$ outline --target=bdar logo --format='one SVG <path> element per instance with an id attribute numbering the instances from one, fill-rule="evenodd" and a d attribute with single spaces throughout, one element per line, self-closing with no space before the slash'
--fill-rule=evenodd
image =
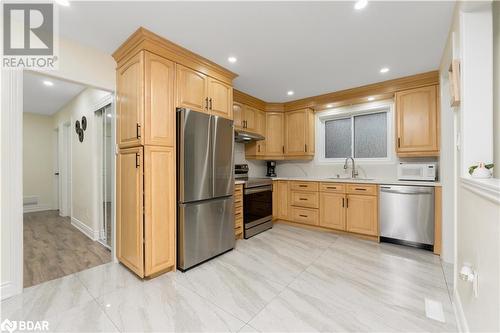
<path id="1" fill-rule="evenodd" d="M 2 332 L 6 332 L 7 331 L 10 333 L 14 332 L 15 331 L 17 327 L 17 323 L 9 320 L 10 319 L 6 319 L 0 324 L 0 328 Z"/>
<path id="2" fill-rule="evenodd" d="M 27 4 L 17 3 L 3 3 L 3 17 L 4 43 L 3 48 L 5 56 L 42 56 L 53 55 L 54 47 L 54 15 L 52 3 L 31 3 Z"/>

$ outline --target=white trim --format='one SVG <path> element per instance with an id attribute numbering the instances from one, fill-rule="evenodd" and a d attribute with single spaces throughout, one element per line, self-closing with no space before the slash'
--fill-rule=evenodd
<path id="1" fill-rule="evenodd" d="M 56 209 L 52 206 L 48 204 L 39 204 L 35 205 L 29 205 L 23 206 L 23 213 L 36 212 L 45 211 L 54 210 Z"/>
<path id="2" fill-rule="evenodd" d="M 468 325 L 462 305 L 461 301 L 460 296 L 456 288 L 455 289 L 453 293 L 453 301 L 452 303 L 455 315 L 457 325 L 459 332 L 470 332 L 469 329 Z"/>
<path id="3" fill-rule="evenodd" d="M 482 179 L 464 178 L 460 178 L 461 187 L 470 191 L 484 198 L 497 204 L 500 204 L 500 179 Z"/>
<path id="4" fill-rule="evenodd" d="M 71 217 L 71 224 L 80 231 L 92 240 L 97 242 L 99 235 L 99 231 L 94 230 L 79 220 L 74 217 Z"/>
<path id="5" fill-rule="evenodd" d="M 394 104 L 393 100 L 380 101 L 326 110 L 321 112 L 316 113 L 315 121 L 316 129 L 316 154 L 314 158 L 317 165 L 322 165 L 343 164 L 346 158 L 325 158 L 325 122 L 329 120 L 351 118 L 357 116 L 383 112 L 387 112 L 387 158 L 356 158 L 356 163 L 367 164 L 394 164 L 395 162 L 393 149 L 394 145 L 393 127 L 394 121 Z M 354 136 L 354 131 L 351 131 L 352 136 Z M 351 141 L 354 142 L 354 137 Z"/>
<path id="6" fill-rule="evenodd" d="M 22 122 L 23 116 L 23 77 L 22 71 L 14 70 L 1 70 L 1 129 L 0 136 L 2 161 L 0 166 L 1 184 L 0 200 L 1 204 L 0 214 L 1 220 L 1 248 L 2 254 L 1 265 L 3 281 L 1 281 L 1 300 L 22 292 L 23 288 L 23 185 L 22 171 L 23 159 L 22 153 L 23 133 L 23 126 Z"/>

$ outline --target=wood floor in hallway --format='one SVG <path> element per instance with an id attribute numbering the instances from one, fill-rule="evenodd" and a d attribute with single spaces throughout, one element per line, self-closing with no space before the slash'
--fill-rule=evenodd
<path id="1" fill-rule="evenodd" d="M 24 214 L 24 288 L 29 287 L 40 283 L 58 278 L 106 263 L 111 262 L 111 252 L 101 244 L 90 239 L 72 225 L 69 217 L 60 217 L 57 211 L 45 211 Z"/>

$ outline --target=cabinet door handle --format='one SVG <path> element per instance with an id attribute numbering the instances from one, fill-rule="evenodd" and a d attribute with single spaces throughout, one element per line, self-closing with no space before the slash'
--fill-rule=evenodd
<path id="1" fill-rule="evenodd" d="M 346 198 L 346 208 L 348 208 L 348 198 Z"/>
<path id="2" fill-rule="evenodd" d="M 285 152 L 285 147 L 283 144 L 282 149 L 283 155 Z"/>
<path id="3" fill-rule="evenodd" d="M 364 188 L 355 188 L 355 190 L 360 191 L 365 191 L 368 189 Z"/>
<path id="4" fill-rule="evenodd" d="M 336 189 L 336 187 L 328 187 L 327 185 L 327 189 Z"/>
<path id="5" fill-rule="evenodd" d="M 299 198 L 299 200 L 303 201 L 307 201 L 307 198 Z"/>
<path id="6" fill-rule="evenodd" d="M 209 107 L 211 111 L 212 109 L 212 98 L 209 99 L 209 104 L 210 106 Z"/>
<path id="7" fill-rule="evenodd" d="M 305 215 L 299 214 L 300 217 L 304 217 L 306 218 L 309 216 Z"/>
<path id="8" fill-rule="evenodd" d="M 136 153 L 136 168 L 139 168 L 140 166 L 140 158 L 139 153 Z"/>
<path id="9" fill-rule="evenodd" d="M 307 152 L 307 144 L 304 145 L 305 149 L 305 152 Z"/>
<path id="10" fill-rule="evenodd" d="M 345 207 L 344 204 L 344 198 L 342 198 L 342 207 L 344 208 Z"/>
<path id="11" fill-rule="evenodd" d="M 398 148 L 400 148 L 400 139 L 398 136 Z"/>
<path id="12" fill-rule="evenodd" d="M 137 139 L 140 139 L 141 137 L 141 125 L 138 123 L 136 123 L 136 135 Z"/>
<path id="13" fill-rule="evenodd" d="M 258 144 L 258 152 L 260 152 L 260 144 Z"/>
<path id="14" fill-rule="evenodd" d="M 207 109 L 208 111 L 209 105 L 209 99 L 207 96 L 205 99 L 205 109 Z"/>
<path id="15" fill-rule="evenodd" d="M 301 188 L 307 187 L 307 185 L 299 185 L 299 187 L 303 187 Z"/>

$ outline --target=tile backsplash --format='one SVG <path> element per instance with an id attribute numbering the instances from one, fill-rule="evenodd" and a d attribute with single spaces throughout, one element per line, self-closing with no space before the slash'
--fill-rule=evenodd
<path id="1" fill-rule="evenodd" d="M 266 161 L 250 160 L 245 160 L 245 143 L 235 143 L 234 154 L 234 164 L 248 164 L 249 168 L 249 177 L 264 177 L 266 174 Z"/>

